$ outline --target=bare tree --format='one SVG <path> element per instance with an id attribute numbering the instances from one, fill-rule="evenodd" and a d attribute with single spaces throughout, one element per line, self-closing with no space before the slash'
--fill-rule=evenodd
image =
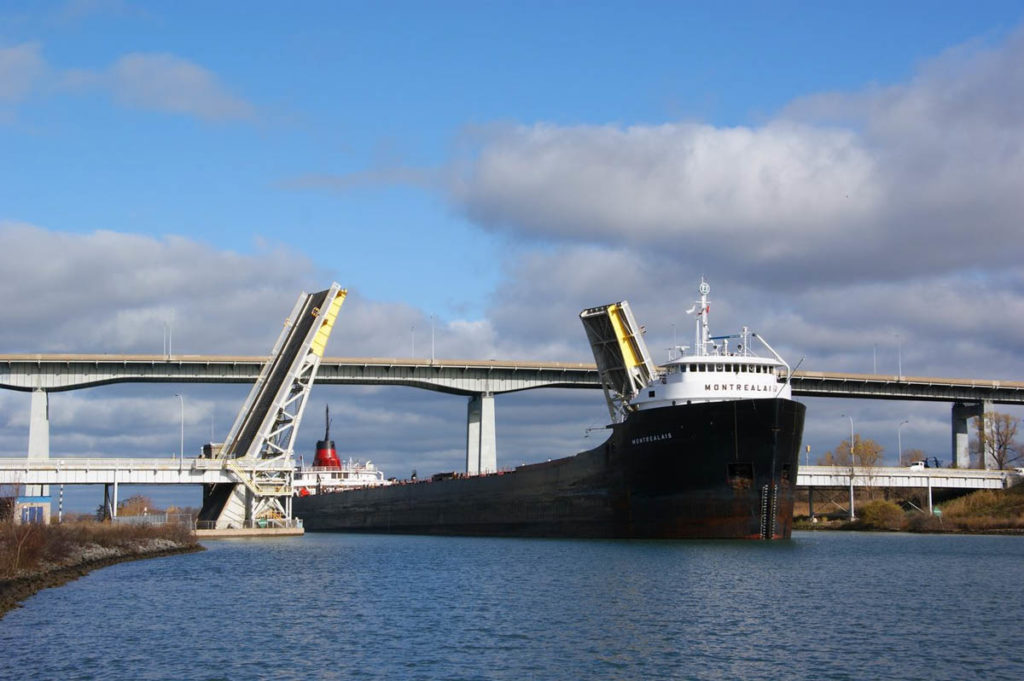
<path id="1" fill-rule="evenodd" d="M 118 504 L 118 515 L 123 516 L 135 516 L 153 513 L 160 513 L 155 509 L 151 498 L 141 495 L 134 495 L 126 499 L 122 502 Z"/>
<path id="2" fill-rule="evenodd" d="M 14 522 L 15 517 L 14 515 L 17 499 L 22 493 L 22 485 L 18 482 L 11 484 L 6 484 L 0 485 L 0 523 L 7 522 Z"/>
<path id="3" fill-rule="evenodd" d="M 905 466 L 914 461 L 926 460 L 926 454 L 920 449 L 914 448 L 903 450 L 899 464 Z"/>
<path id="4" fill-rule="evenodd" d="M 881 460 L 884 448 L 871 439 L 862 439 L 859 434 L 855 434 L 852 461 L 855 466 L 876 466 Z M 842 441 L 836 448 L 825 453 L 818 461 L 819 465 L 842 466 L 847 466 L 851 465 L 850 441 L 847 439 Z"/>
<path id="5" fill-rule="evenodd" d="M 972 457 L 984 467 L 986 462 L 991 462 L 996 469 L 1005 469 L 1024 458 L 1024 450 L 1015 440 L 1018 430 L 1019 422 L 1014 416 L 998 412 L 986 412 L 982 418 L 976 417 L 972 421 L 978 436 L 970 442 Z"/>

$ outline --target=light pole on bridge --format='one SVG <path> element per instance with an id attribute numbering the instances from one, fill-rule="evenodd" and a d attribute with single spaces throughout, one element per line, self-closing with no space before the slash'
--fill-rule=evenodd
<path id="1" fill-rule="evenodd" d="M 902 426 L 908 424 L 910 420 L 903 420 L 898 426 L 897 430 L 898 436 L 898 457 L 897 466 L 903 465 L 902 457 L 902 453 L 901 430 Z"/>
<path id="2" fill-rule="evenodd" d="M 183 452 L 184 430 L 184 409 L 183 396 L 180 394 L 174 394 L 179 399 L 180 405 L 180 446 L 179 457 L 181 462 L 183 462 Z"/>
<path id="3" fill-rule="evenodd" d="M 901 334 L 895 334 L 897 340 L 898 348 L 898 379 L 902 381 L 902 343 Z"/>
<path id="4" fill-rule="evenodd" d="M 854 428 L 852 416 L 842 414 L 841 416 L 848 418 L 850 423 L 850 452 L 851 462 L 850 466 L 849 489 L 850 499 L 849 520 L 854 522 L 855 518 L 854 498 L 854 471 L 855 461 Z"/>

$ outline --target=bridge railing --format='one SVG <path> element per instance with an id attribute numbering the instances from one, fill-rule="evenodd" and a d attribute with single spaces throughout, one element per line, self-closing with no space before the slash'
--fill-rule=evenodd
<path id="1" fill-rule="evenodd" d="M 78 470 L 126 470 L 145 469 L 176 470 L 183 467 L 194 470 L 218 470 L 226 468 L 228 459 L 191 458 L 124 458 L 106 457 L 92 458 L 67 456 L 58 458 L 0 457 L 0 470 L 22 470 L 45 471 Z M 289 470 L 295 467 L 293 463 L 285 461 L 259 462 L 259 469 Z"/>
<path id="2" fill-rule="evenodd" d="M 119 470 L 164 468 L 169 469 L 176 468 L 182 465 L 189 466 L 189 458 L 183 461 L 179 458 L 91 458 L 68 456 L 59 458 L 18 458 L 6 457 L 0 458 L 0 470 L 51 470 L 55 471 L 66 470 L 108 470 L 113 468 Z"/>
<path id="3" fill-rule="evenodd" d="M 1016 470 L 991 470 L 944 468 L 913 469 L 906 467 L 838 466 L 799 466 L 796 485 L 803 487 L 824 487 L 849 485 L 875 487 L 941 487 L 975 489 L 986 488 L 993 489 L 1013 486 L 1024 479 Z"/>
<path id="4" fill-rule="evenodd" d="M 293 528 L 303 528 L 303 522 L 301 518 L 261 518 L 257 519 L 251 519 L 244 522 L 241 529 Z M 208 520 L 206 521 L 196 521 L 194 529 L 201 530 L 212 530 L 216 529 L 216 520 Z M 234 527 L 226 529 L 239 529 Z"/>
<path id="5" fill-rule="evenodd" d="M 193 516 L 188 514 L 164 513 L 162 514 L 152 514 L 121 516 L 117 516 L 110 519 L 113 524 L 140 526 L 141 525 L 181 525 L 189 527 L 193 526 Z"/>

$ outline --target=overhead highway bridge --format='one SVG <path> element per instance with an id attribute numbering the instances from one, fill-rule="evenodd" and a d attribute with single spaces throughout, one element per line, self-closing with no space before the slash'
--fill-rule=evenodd
<path id="1" fill-rule="evenodd" d="M 482 470 L 493 470 L 496 446 L 494 438 L 494 398 L 496 394 L 541 388 L 602 388 L 596 365 L 588 363 L 497 360 L 448 360 L 338 357 L 321 359 L 316 381 L 327 384 L 408 386 L 469 397 L 467 412 L 467 471 L 473 462 L 487 461 Z M 33 392 L 33 431 L 39 431 L 46 408 L 46 393 L 125 382 L 251 383 L 257 380 L 267 356 L 164 355 L 0 354 L 0 388 Z M 991 410 L 993 404 L 1024 404 L 1024 382 L 809 371 L 796 371 L 792 378 L 794 396 L 950 402 L 951 406 L 951 455 L 958 468 L 969 468 L 968 419 Z"/>

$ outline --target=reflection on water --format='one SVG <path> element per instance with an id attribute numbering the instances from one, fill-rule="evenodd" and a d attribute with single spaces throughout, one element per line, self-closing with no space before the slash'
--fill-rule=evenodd
<path id="1" fill-rule="evenodd" d="M 301 538 L 207 542 L 208 552 L 113 566 L 63 587 L 42 592 L 0 621 L 4 675 L 20 668 L 38 679 L 662 679 L 1018 679 L 1024 677 L 1024 657 L 1019 652 L 1018 611 L 1024 601 L 1024 537 L 940 536 L 839 533 L 796 533 L 791 542 L 668 542 L 446 538 L 312 534 Z"/>

